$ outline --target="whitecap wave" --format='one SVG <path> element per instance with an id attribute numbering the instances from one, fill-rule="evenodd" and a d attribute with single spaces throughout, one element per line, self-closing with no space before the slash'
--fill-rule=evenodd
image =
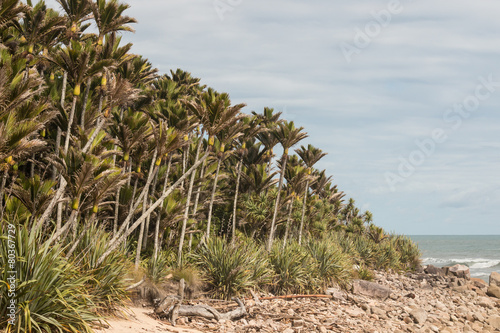
<path id="1" fill-rule="evenodd" d="M 422 260 L 423 264 L 430 264 L 440 266 L 451 266 L 457 264 L 463 264 L 473 269 L 482 269 L 495 267 L 500 265 L 500 259 L 472 258 L 429 258 L 423 258 Z"/>

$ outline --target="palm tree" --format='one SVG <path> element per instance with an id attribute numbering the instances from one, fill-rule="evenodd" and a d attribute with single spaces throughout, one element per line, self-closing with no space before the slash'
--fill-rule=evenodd
<path id="1" fill-rule="evenodd" d="M 190 101 L 186 101 L 186 105 L 197 118 L 203 127 L 203 131 L 206 131 L 208 135 L 208 149 L 207 153 L 212 150 L 215 142 L 215 136 L 222 131 L 234 126 L 241 117 L 240 111 L 246 104 L 240 104 L 232 106 L 228 94 L 224 93 L 220 94 L 210 88 L 199 97 L 196 102 Z M 182 254 L 182 246 L 185 233 L 185 227 L 187 223 L 188 211 L 188 206 L 194 182 L 195 174 L 192 174 L 187 199 L 186 212 L 184 217 L 179 248 L 179 264 Z M 209 237 L 211 213 L 209 216 L 209 220 L 207 224 L 207 232 L 205 237 Z M 195 164 L 197 159 L 196 157 Z"/>
<path id="2" fill-rule="evenodd" d="M 292 155 L 288 161 L 287 166 L 284 177 L 287 183 L 286 188 L 287 197 L 285 201 L 289 201 L 288 206 L 288 213 L 285 228 L 285 234 L 283 238 L 283 248 L 285 247 L 287 242 L 288 236 L 290 232 L 290 224 L 292 217 L 292 213 L 294 204 L 297 199 L 298 201 L 298 194 L 303 190 L 305 182 L 307 181 L 306 169 L 303 163 L 303 161 L 298 158 L 297 155 Z"/>
<path id="3" fill-rule="evenodd" d="M 284 173 L 285 173 L 288 155 L 288 150 L 294 145 L 308 136 L 303 131 L 303 127 L 296 128 L 293 122 L 286 122 L 279 123 L 277 127 L 273 132 L 273 134 L 280 143 L 283 149 L 283 154 L 280 162 L 281 164 L 281 169 L 279 181 L 278 186 L 278 190 L 273 216 L 271 223 L 267 245 L 267 250 L 271 251 L 274 238 L 274 234 L 276 221 L 279 207 L 280 207 L 280 198 L 281 190 L 283 183 Z"/>
<path id="4" fill-rule="evenodd" d="M 3 217 L 3 194 L 9 170 L 15 167 L 17 162 L 22 160 L 43 148 L 47 144 L 40 139 L 38 134 L 55 115 L 51 106 L 44 101 L 37 99 L 44 87 L 42 79 L 37 75 L 33 75 L 25 80 L 18 80 L 24 76 L 26 59 L 18 58 L 3 52 L 0 62 L 0 110 L 0 170 L 3 174 L 0 183 L 0 210 Z"/>
<path id="5" fill-rule="evenodd" d="M 312 167 L 322 158 L 328 154 L 324 153 L 319 149 L 309 144 L 307 147 L 301 146 L 300 149 L 295 150 L 306 166 L 307 168 L 307 172 L 308 176 L 311 175 Z M 304 193 L 303 203 L 302 210 L 298 242 L 301 246 L 302 239 L 302 235 L 304 222 L 308 191 L 309 189 L 310 177 L 307 177 Z"/>
<path id="6" fill-rule="evenodd" d="M 131 23 L 138 23 L 135 19 L 127 16 L 123 16 L 122 13 L 130 7 L 128 4 L 120 4 L 115 0 L 97 0 L 96 2 L 91 4 L 91 9 L 99 32 L 98 45 L 103 45 L 104 36 L 110 33 L 115 33 L 119 31 L 125 31 L 134 32 L 133 28 L 128 25 Z"/>
<path id="7" fill-rule="evenodd" d="M 220 131 L 217 135 L 220 143 L 219 150 L 217 154 L 217 166 L 211 195 L 209 205 L 207 228 L 205 236 L 206 239 L 209 239 L 210 235 L 210 229 L 212 217 L 212 212 L 215 196 L 219 174 L 221 164 L 223 160 L 229 153 L 225 150 L 226 145 L 229 146 L 236 139 L 243 134 L 244 126 L 244 122 L 235 122 L 223 130 Z"/>

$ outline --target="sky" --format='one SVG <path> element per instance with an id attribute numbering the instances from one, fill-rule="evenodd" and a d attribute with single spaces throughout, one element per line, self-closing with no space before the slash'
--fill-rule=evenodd
<path id="1" fill-rule="evenodd" d="M 137 19 L 135 34 L 125 33 L 123 39 L 134 44 L 132 51 L 148 58 L 163 74 L 179 67 L 202 79 L 202 83 L 219 91 L 229 93 L 234 104 L 246 102 L 245 112 L 260 111 L 267 106 L 283 112 L 282 117 L 304 127 L 310 136 L 299 145 L 312 144 L 329 154 L 315 166 L 328 172 L 341 190 L 354 199 L 361 210 L 370 210 L 374 215 L 374 223 L 391 232 L 403 234 L 500 234 L 500 178 L 498 174 L 500 162 L 500 44 L 496 39 L 500 31 L 500 2 L 491 0 L 475 1 L 453 0 L 358 0 L 352 1 L 304 0 L 127 0 L 131 7 L 124 13 Z M 54 0 L 48 0 L 47 4 L 58 8 Z"/>

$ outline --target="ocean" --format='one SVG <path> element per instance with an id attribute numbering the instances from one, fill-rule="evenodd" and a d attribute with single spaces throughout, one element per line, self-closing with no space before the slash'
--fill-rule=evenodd
<path id="1" fill-rule="evenodd" d="M 494 271 L 500 272 L 500 235 L 484 236 L 418 236 L 410 236 L 418 245 L 422 253 L 423 265 L 431 264 L 438 267 L 449 266 L 457 264 L 462 264 L 470 267 L 471 277 L 480 278 L 489 283 L 489 275 Z"/>

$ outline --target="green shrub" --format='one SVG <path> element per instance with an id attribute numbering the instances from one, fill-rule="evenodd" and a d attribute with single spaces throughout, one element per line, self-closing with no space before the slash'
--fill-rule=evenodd
<path id="1" fill-rule="evenodd" d="M 158 284 L 164 282 L 171 269 L 172 264 L 175 260 L 175 256 L 172 251 L 159 251 L 157 257 L 153 256 L 144 261 L 147 276 L 153 283 Z"/>
<path id="2" fill-rule="evenodd" d="M 317 264 L 304 249 L 295 242 L 288 243 L 283 250 L 281 242 L 277 241 L 274 245 L 270 254 L 270 262 L 275 274 L 273 285 L 276 293 L 300 293 L 312 290 L 318 289 L 319 285 L 316 275 L 317 269 Z"/>
<path id="3" fill-rule="evenodd" d="M 319 279 L 323 282 L 325 288 L 328 284 L 335 283 L 347 289 L 352 279 L 353 268 L 353 262 L 351 258 L 348 254 L 344 253 L 341 247 L 330 240 L 327 239 L 319 240 L 310 239 L 305 246 L 310 256 L 316 261 L 317 273 Z"/>
<path id="4" fill-rule="evenodd" d="M 383 270 L 389 270 L 391 269 L 395 271 L 400 271 L 401 269 L 400 254 L 397 250 L 392 241 L 385 241 L 379 244 L 378 243 L 374 264 L 376 269 Z"/>
<path id="5" fill-rule="evenodd" d="M 81 269 L 65 259 L 60 246 L 43 242 L 38 232 L 34 230 L 29 231 L 23 226 L 15 228 L 15 245 L 16 257 L 14 270 L 8 266 L 9 251 L 9 241 L 10 230 L 5 223 L 0 234 L 0 319 L 0 327 L 4 329 L 7 325 L 7 303 L 10 299 L 8 293 L 10 284 L 7 279 L 10 275 L 9 271 L 17 271 L 15 296 L 17 301 L 16 325 L 6 330 L 16 332 L 92 332 L 89 323 L 99 320 L 94 312 L 95 308 L 93 297 L 86 292 L 89 277 Z"/>
<path id="6" fill-rule="evenodd" d="M 108 256 L 100 265 L 96 267 L 97 261 L 107 249 L 110 239 L 108 233 L 102 229 L 95 226 L 90 226 L 84 231 L 84 235 L 72 257 L 70 258 L 79 269 L 88 277 L 86 285 L 89 294 L 93 297 L 93 301 L 99 312 L 105 314 L 116 310 L 120 307 L 124 305 L 128 297 L 124 282 L 127 272 L 131 267 L 129 262 L 127 261 L 125 252 L 122 247 L 119 247 Z"/>
<path id="7" fill-rule="evenodd" d="M 417 244 L 412 241 L 409 237 L 403 236 L 396 236 L 391 238 L 391 240 L 398 251 L 400 255 L 401 268 L 404 270 L 414 270 L 421 265 L 421 252 Z"/>
<path id="8" fill-rule="evenodd" d="M 373 271 L 366 267 L 362 265 L 357 267 L 357 271 L 356 271 L 358 278 L 364 280 L 368 281 L 372 281 L 373 280 L 375 276 Z"/>
<path id="9" fill-rule="evenodd" d="M 237 242 L 234 244 L 227 243 L 226 239 L 214 237 L 210 239 L 193 255 L 193 259 L 196 264 L 203 272 L 205 277 L 205 281 L 213 292 L 216 297 L 220 297 L 228 299 L 262 283 L 268 278 L 270 272 L 266 267 L 266 257 L 262 249 L 251 243 Z"/>

